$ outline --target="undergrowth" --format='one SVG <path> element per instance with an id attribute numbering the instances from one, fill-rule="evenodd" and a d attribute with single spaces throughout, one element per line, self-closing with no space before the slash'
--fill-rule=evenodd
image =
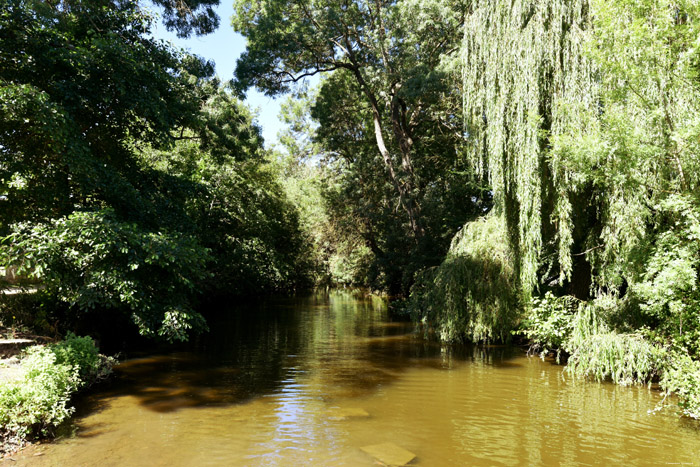
<path id="1" fill-rule="evenodd" d="M 570 296 L 555 297 L 550 292 L 535 300 L 519 332 L 530 340 L 531 348 L 539 352 L 542 357 L 548 354 L 555 354 L 558 361 L 561 355 L 567 356 L 566 372 L 574 376 L 601 381 L 608 380 L 621 385 L 644 384 L 658 379 L 666 396 L 674 394 L 683 415 L 700 420 L 700 362 L 691 358 L 687 350 L 667 342 L 648 339 L 655 334 L 641 328 L 638 332 L 624 332 L 614 325 L 619 314 L 629 314 L 624 301 L 613 297 L 603 295 L 588 302 L 578 300 Z"/>
<path id="2" fill-rule="evenodd" d="M 678 405 L 683 415 L 696 419 L 700 419 L 700 361 L 694 360 L 686 353 L 677 352 L 673 352 L 661 379 L 661 385 L 667 395 L 675 394 L 678 398 Z"/>
<path id="3" fill-rule="evenodd" d="M 52 435 L 55 428 L 71 416 L 74 410 L 70 404 L 71 396 L 81 389 L 106 377 L 111 371 L 114 360 L 99 354 L 93 340 L 89 337 L 80 337 L 70 334 L 67 339 L 56 344 L 30 347 L 26 352 L 21 362 L 22 379 L 8 382 L 0 386 L 0 435 L 2 439 L 1 450 L 6 452 L 22 446 L 28 440 Z"/>
<path id="4" fill-rule="evenodd" d="M 470 340 L 474 342 L 507 341 L 521 318 L 521 309 L 517 274 L 513 268 L 514 263 L 505 240 L 505 228 L 499 216 L 488 216 L 467 224 L 454 238 L 447 256 L 441 265 L 422 273 L 410 292 L 409 309 L 414 318 L 430 325 L 444 341 Z"/>

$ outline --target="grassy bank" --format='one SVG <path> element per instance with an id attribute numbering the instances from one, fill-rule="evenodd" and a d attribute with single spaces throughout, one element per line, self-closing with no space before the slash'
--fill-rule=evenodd
<path id="1" fill-rule="evenodd" d="M 56 428 L 70 417 L 74 411 L 70 401 L 76 393 L 103 379 L 110 374 L 114 360 L 99 354 L 94 342 L 90 337 L 80 337 L 70 334 L 65 340 L 43 346 L 39 345 L 28 348 L 22 355 L 16 377 L 0 383 L 0 453 L 4 454 L 19 449 L 29 441 L 53 436 Z"/>

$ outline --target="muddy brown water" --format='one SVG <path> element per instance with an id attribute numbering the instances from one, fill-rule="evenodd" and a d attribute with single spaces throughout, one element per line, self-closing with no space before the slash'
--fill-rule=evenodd
<path id="1" fill-rule="evenodd" d="M 390 321 L 384 301 L 343 291 L 275 302 L 243 313 L 239 309 L 212 327 L 212 332 L 198 343 L 195 350 L 128 360 L 120 365 L 114 385 L 83 400 L 71 431 L 55 442 L 28 448 L 4 463 L 15 465 L 52 466 L 359 466 L 383 465 L 360 448 L 389 442 L 416 455 L 411 466 L 518 465 L 700 465 L 700 431 L 696 423 L 684 421 L 671 412 L 649 413 L 661 399 L 654 390 L 572 380 L 557 365 L 526 356 L 517 348 L 452 348 L 423 340 L 410 323 Z"/>

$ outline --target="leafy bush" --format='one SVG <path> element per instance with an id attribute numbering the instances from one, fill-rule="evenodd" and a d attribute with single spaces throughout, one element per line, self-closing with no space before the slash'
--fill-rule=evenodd
<path id="1" fill-rule="evenodd" d="M 522 325 L 522 329 L 517 332 L 528 338 L 532 343 L 531 350 L 539 352 L 542 358 L 551 352 L 556 352 L 558 362 L 562 350 L 566 347 L 574 328 L 575 315 L 579 309 L 580 302 L 571 296 L 555 297 L 551 292 L 547 292 L 544 297 L 534 298 L 532 307 Z"/>
<path id="2" fill-rule="evenodd" d="M 409 306 L 415 318 L 421 319 L 435 327 L 441 339 L 448 341 L 467 339 L 473 341 L 507 341 L 521 318 L 521 303 L 517 275 L 513 267 L 513 260 L 504 240 L 505 230 L 500 217 L 490 216 L 467 224 L 463 230 L 455 236 L 448 255 L 441 265 L 422 274 L 412 289 Z"/>
<path id="3" fill-rule="evenodd" d="M 21 224 L 16 226 L 13 234 L 6 239 L 5 260 L 10 264 L 17 264 L 22 271 L 41 278 L 47 294 L 75 309 L 84 312 L 95 308 L 124 310 L 130 313 L 142 334 L 163 336 L 168 339 L 186 340 L 188 329 L 203 329 L 204 319 L 187 305 L 197 281 L 206 276 L 205 265 L 209 254 L 193 238 L 180 234 L 147 231 L 134 224 L 121 221 L 111 209 L 91 212 L 77 212 L 44 224 Z"/>
<path id="4" fill-rule="evenodd" d="M 672 353 L 669 362 L 663 374 L 661 381 L 661 385 L 667 394 L 675 394 L 678 398 L 678 404 L 681 409 L 683 414 L 691 418 L 700 419 L 700 362 L 692 359 L 686 354 Z"/>
<path id="5" fill-rule="evenodd" d="M 620 301 L 602 294 L 598 299 L 588 302 L 582 302 L 570 296 L 555 297 L 548 292 L 544 297 L 532 300 L 534 305 L 523 323 L 524 328 L 519 332 L 532 340 L 532 348 L 540 349 L 543 354 L 556 350 L 558 360 L 562 351 L 569 354 L 567 370 L 571 374 L 600 381 L 609 378 L 621 385 L 647 382 L 661 373 L 666 353 L 664 349 L 651 343 L 640 334 L 630 333 L 621 333 L 611 330 L 608 321 L 611 314 L 610 308 L 615 305 L 621 306 Z"/>
<path id="6" fill-rule="evenodd" d="M 38 435 L 48 435 L 52 427 L 57 426 L 73 413 L 73 408 L 68 406 L 70 395 L 78 388 L 80 381 L 77 369 L 67 364 L 57 364 L 56 354 L 49 348 L 37 346 L 29 349 L 22 364 L 25 374 L 23 380 L 10 383 L 0 388 L 0 421 L 6 438 L 26 438 Z"/>
<path id="7" fill-rule="evenodd" d="M 642 312 L 646 314 L 649 322 L 658 323 L 654 333 L 661 338 L 683 347 L 696 357 L 700 357 L 700 320 L 697 313 L 700 308 L 700 202 L 690 196 L 671 195 L 659 203 L 658 223 L 660 232 L 651 247 L 644 265 L 644 271 L 638 281 L 632 284 L 632 295 L 640 301 Z"/>
<path id="8" fill-rule="evenodd" d="M 110 374 L 113 362 L 113 360 L 98 353 L 98 349 L 95 344 L 94 340 L 89 336 L 81 337 L 69 333 L 66 339 L 50 346 L 52 351 L 56 357 L 56 365 L 67 365 L 73 368 L 77 368 L 80 381 L 79 387 L 89 385 L 104 378 Z"/>
<path id="9" fill-rule="evenodd" d="M 70 335 L 65 341 L 49 346 L 35 346 L 28 349 L 22 361 L 23 379 L 7 383 L 0 387 L 0 432 L 5 446 L 20 445 L 28 438 L 51 435 L 52 430 L 72 415 L 74 408 L 69 405 L 71 395 L 78 390 L 108 375 L 111 371 L 113 360 L 98 354 L 92 338 Z"/>

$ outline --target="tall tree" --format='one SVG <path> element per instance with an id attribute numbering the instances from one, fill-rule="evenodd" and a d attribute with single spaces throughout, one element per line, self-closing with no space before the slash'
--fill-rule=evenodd
<path id="1" fill-rule="evenodd" d="M 330 183 L 326 193 L 329 197 L 332 216 L 339 226 L 346 226 L 349 231 L 359 234 L 373 254 L 370 283 L 374 287 L 387 288 L 397 293 L 406 293 L 413 280 L 414 273 L 421 268 L 437 264 L 442 258 L 453 235 L 466 220 L 483 212 L 483 202 L 489 197 L 473 181 L 464 159 L 456 148 L 461 138 L 456 132 L 447 132 L 439 121 L 451 115 L 452 100 L 444 99 L 444 106 L 435 104 L 431 109 L 434 118 L 421 122 L 414 148 L 418 157 L 414 158 L 414 173 L 416 177 L 415 196 L 424 210 L 422 218 L 425 234 L 419 242 L 415 242 L 390 180 L 386 177 L 377 177 L 377 163 L 381 164 L 381 158 L 376 149 L 371 106 L 364 100 L 358 84 L 351 74 L 341 69 L 323 82 L 311 114 L 319 123 L 315 139 L 325 151 Z"/>
<path id="2" fill-rule="evenodd" d="M 390 181 L 408 218 L 413 235 L 417 241 L 424 236 L 420 198 L 417 193 L 416 157 L 425 157 L 416 151 L 416 142 L 421 138 L 420 127 L 426 121 L 438 118 L 432 110 L 449 87 L 444 67 L 445 63 L 457 49 L 465 8 L 462 1 L 417 0 L 360 2 L 331 0 L 265 0 L 253 3 L 238 0 L 235 5 L 234 28 L 248 38 L 247 49 L 237 62 L 236 77 L 242 91 L 254 85 L 272 95 L 288 90 L 294 83 L 317 73 L 344 70 L 355 82 L 362 98 L 371 111 L 374 141 Z M 456 129 L 445 120 L 445 131 L 451 132 Z"/>
<path id="3" fill-rule="evenodd" d="M 300 242 L 296 215 L 271 174 L 264 167 L 262 139 L 249 111 L 212 77 L 214 66 L 151 37 L 153 18 L 134 1 L 88 0 L 49 2 L 34 0 L 0 0 L 0 234 L 4 236 L 0 251 L 3 264 L 14 264 L 43 281 L 43 288 L 69 321 L 92 311 L 124 311 L 145 335 L 185 340 L 188 330 L 205 326 L 202 317 L 193 307 L 194 297 L 213 272 L 233 272 L 218 283 L 247 285 L 247 292 L 283 288 L 303 273 L 297 262 Z M 202 28 L 187 29 L 195 17 L 183 16 L 183 22 L 171 24 L 185 34 Z"/>

